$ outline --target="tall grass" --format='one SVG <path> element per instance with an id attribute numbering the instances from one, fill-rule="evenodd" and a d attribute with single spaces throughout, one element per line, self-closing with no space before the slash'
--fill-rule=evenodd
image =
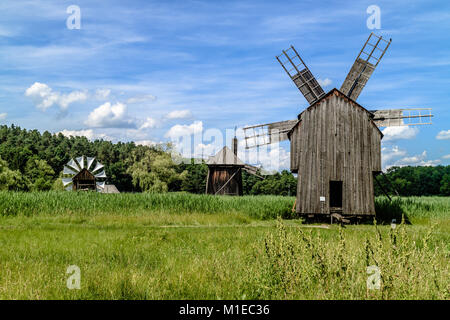
<path id="1" fill-rule="evenodd" d="M 433 196 L 431 197 L 395 197 L 390 200 L 386 197 L 377 197 L 375 200 L 375 205 L 377 217 L 377 220 L 390 222 L 392 219 L 396 219 L 398 223 L 404 215 L 409 220 L 417 220 L 443 218 L 450 216 L 450 197 L 441 197 Z"/>
<path id="2" fill-rule="evenodd" d="M 250 196 L 238 197 L 203 195 L 183 193 L 169 193 L 159 194 L 141 193 L 101 194 L 89 192 L 35 192 L 29 193 L 17 192 L 0 192 L 0 215 L 7 216 L 64 215 L 68 214 L 79 215 L 87 215 L 91 216 L 109 214 L 132 215 L 140 215 L 152 212 L 164 212 L 174 214 L 186 214 L 199 213 L 204 214 L 231 213 L 240 213 L 253 218 L 265 220 L 278 217 L 289 218 L 293 216 L 291 211 L 295 198 L 291 197 L 271 196 Z"/>
<path id="3" fill-rule="evenodd" d="M 296 227 L 288 228 L 280 221 L 275 232 L 267 235 L 265 242 L 265 255 L 266 267 L 260 277 L 263 298 L 288 299 L 450 299 L 450 270 L 448 262 L 448 249 L 444 240 L 436 239 L 430 241 L 434 229 L 430 228 L 426 234 L 419 238 L 413 237 L 407 230 L 405 224 L 401 224 L 397 228 L 382 232 L 379 228 L 375 227 L 375 232 L 365 233 L 357 240 L 340 227 L 339 233 L 328 239 L 319 231 L 306 230 Z M 377 267 L 380 277 L 379 288 L 367 286 L 368 276 L 367 267 Z"/>
<path id="4" fill-rule="evenodd" d="M 398 226 L 394 231 L 390 226 L 351 225 L 342 230 L 336 226 L 302 226 L 298 220 L 274 220 L 275 217 L 292 217 L 293 197 L 254 196 L 236 197 L 197 195 L 179 193 L 159 194 L 111 194 L 55 192 L 31 193 L 0 192 L 0 299 L 299 299 L 449 299 L 450 205 L 448 198 L 400 198 L 390 202 L 382 198 L 377 199 L 377 210 L 382 213 L 397 211 L 415 220 L 425 219 L 425 223 Z M 367 290 L 366 281 L 368 276 L 365 268 L 372 264 L 381 269 L 382 285 L 381 290 Z M 66 286 L 68 265 L 78 265 L 82 271 L 81 290 L 69 290 Z M 428 229 L 429 223 L 436 223 L 435 229 Z"/>
<path id="5" fill-rule="evenodd" d="M 0 216 L 16 216 L 65 215 L 90 216 L 110 214 L 127 215 L 140 215 L 152 212 L 162 212 L 174 214 L 215 214 L 238 213 L 252 218 L 264 220 L 280 217 L 285 218 L 293 218 L 292 208 L 295 201 L 295 197 L 267 196 L 249 196 L 239 197 L 200 195 L 184 193 L 173 193 L 155 194 L 143 193 L 101 194 L 89 192 L 33 192 L 29 193 L 17 192 L 0 192 Z M 375 202 L 377 220 L 389 222 L 395 218 L 399 222 L 404 214 L 408 219 L 422 219 L 446 217 L 450 214 L 450 197 L 410 197 L 404 198 L 396 197 L 391 201 L 385 197 L 376 197 Z"/>

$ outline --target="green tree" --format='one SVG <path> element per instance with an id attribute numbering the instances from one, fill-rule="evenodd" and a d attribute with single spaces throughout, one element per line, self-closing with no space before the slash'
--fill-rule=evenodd
<path id="1" fill-rule="evenodd" d="M 178 172 L 183 173 L 181 172 L 186 171 L 186 177 L 182 181 L 180 188 L 183 191 L 200 194 L 205 193 L 206 183 L 206 179 L 208 168 L 206 164 L 202 160 L 202 163 L 198 164 L 195 163 L 194 159 L 191 159 L 191 164 L 183 164 L 185 163 L 180 164 L 178 168 Z"/>
<path id="2" fill-rule="evenodd" d="M 8 167 L 7 162 L 0 158 L 0 190 L 19 191 L 25 191 L 28 189 L 26 180 L 18 170 L 10 170 Z"/>
<path id="3" fill-rule="evenodd" d="M 153 150 L 147 150 L 141 160 L 133 164 L 128 170 L 132 177 L 132 182 L 134 186 L 145 192 L 153 192 L 157 193 L 170 191 L 174 191 L 173 186 L 180 183 L 185 179 L 187 172 L 178 173 L 176 170 L 176 166 L 171 159 L 170 154 L 163 152 L 157 152 Z"/>
<path id="4" fill-rule="evenodd" d="M 30 189 L 34 191 L 38 191 L 51 190 L 53 182 L 53 177 L 55 173 L 54 171 L 48 164 L 45 160 L 37 159 L 35 156 L 27 161 L 25 169 L 25 175 L 30 182 L 31 182 Z"/>
<path id="5" fill-rule="evenodd" d="M 443 175 L 440 185 L 440 190 L 441 194 L 446 196 L 450 196 L 450 174 L 447 174 Z"/>

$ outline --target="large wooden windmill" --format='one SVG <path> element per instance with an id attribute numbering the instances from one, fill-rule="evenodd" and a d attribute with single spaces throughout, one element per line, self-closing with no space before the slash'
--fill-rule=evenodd
<path id="1" fill-rule="evenodd" d="M 391 43 L 381 37 L 371 33 L 356 59 L 340 89 L 333 89 L 326 94 L 323 90 L 293 46 L 276 58 L 308 102 L 310 106 L 298 115 L 297 119 L 259 125 L 244 128 L 246 149 L 290 139 L 290 170 L 298 175 L 298 183 L 296 203 L 296 212 L 301 215 L 314 216 L 320 215 L 365 216 L 375 215 L 373 182 L 377 174 L 382 173 L 381 162 L 381 140 L 383 135 L 378 127 L 431 124 L 431 109 L 395 109 L 370 111 L 358 104 L 356 100 Z"/>

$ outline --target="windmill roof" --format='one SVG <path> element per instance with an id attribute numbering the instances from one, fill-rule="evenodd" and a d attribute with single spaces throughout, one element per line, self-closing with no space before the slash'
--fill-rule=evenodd
<path id="1" fill-rule="evenodd" d="M 105 185 L 102 191 L 102 193 L 120 193 L 116 186 L 111 184 L 109 185 Z"/>
<path id="2" fill-rule="evenodd" d="M 333 89 L 328 92 L 328 93 L 304 110 L 299 114 L 298 115 L 298 119 L 301 120 L 301 116 L 304 112 L 320 105 L 322 101 L 329 98 L 334 95 L 338 95 L 345 99 L 349 102 L 354 106 L 358 107 L 370 114 L 371 118 L 373 117 L 373 113 L 368 110 L 346 95 L 334 87 Z M 371 122 L 377 129 L 381 136 L 382 138 L 383 134 L 376 124 L 375 124 L 372 119 Z M 300 121 L 288 132 L 288 137 L 289 137 L 293 129 L 297 126 Z"/>
<path id="3" fill-rule="evenodd" d="M 208 165 L 235 165 L 244 166 L 245 164 L 235 155 L 231 149 L 226 146 L 225 145 L 215 156 L 211 156 L 206 163 Z"/>

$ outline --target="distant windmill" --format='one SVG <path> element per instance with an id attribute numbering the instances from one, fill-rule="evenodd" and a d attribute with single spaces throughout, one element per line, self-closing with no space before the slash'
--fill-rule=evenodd
<path id="1" fill-rule="evenodd" d="M 88 190 L 102 192 L 104 191 L 105 185 L 106 174 L 104 170 L 104 166 L 93 157 L 88 157 L 82 156 L 75 159 L 71 159 L 64 167 L 62 181 L 64 186 L 67 191 L 84 191 Z"/>
<path id="2" fill-rule="evenodd" d="M 210 157 L 206 163 L 208 166 L 208 171 L 206 185 L 206 194 L 221 195 L 235 195 L 239 196 L 243 195 L 242 178 L 242 169 L 261 178 L 263 178 L 257 174 L 258 168 L 244 163 L 237 156 L 238 141 L 235 136 L 232 141 L 232 150 L 226 146 L 221 149 L 215 156 Z"/>
<path id="3" fill-rule="evenodd" d="M 340 90 L 333 89 L 326 94 L 299 55 L 293 46 L 276 58 L 311 106 L 298 115 L 297 119 L 252 126 L 244 128 L 246 149 L 290 139 L 290 163 L 291 171 L 298 174 L 298 183 L 296 203 L 296 212 L 301 215 L 312 216 L 366 216 L 375 215 L 373 182 L 377 174 L 381 174 L 381 140 L 383 135 L 378 127 L 431 124 L 431 109 L 397 109 L 369 111 L 355 101 L 388 48 L 391 42 L 371 33 L 357 57 Z"/>

